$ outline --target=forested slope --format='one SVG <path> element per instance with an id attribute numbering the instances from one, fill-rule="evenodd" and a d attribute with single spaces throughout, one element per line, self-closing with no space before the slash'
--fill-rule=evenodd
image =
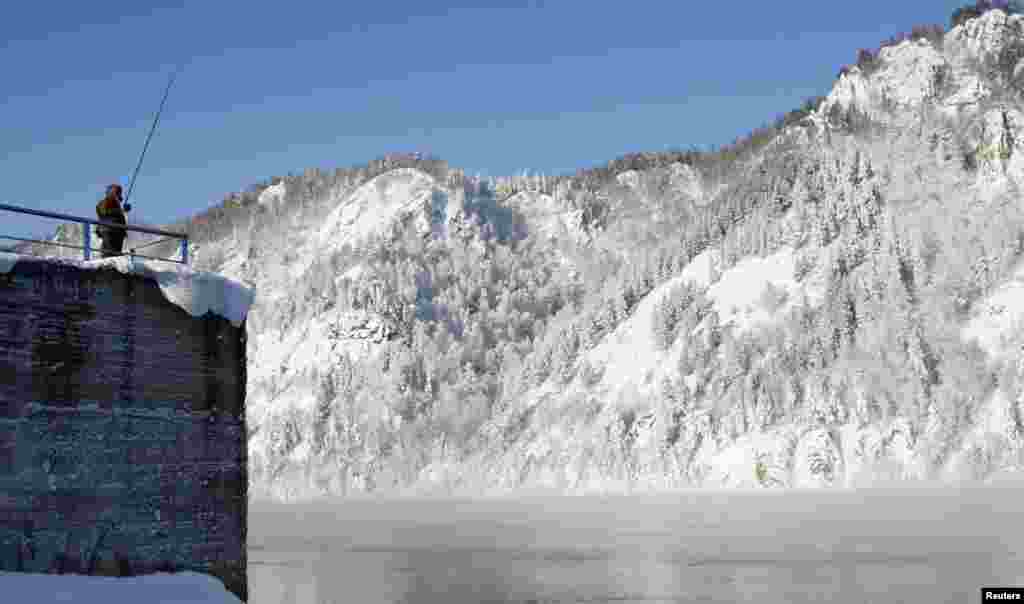
<path id="1" fill-rule="evenodd" d="M 197 266 L 220 271 L 257 288 L 257 301 L 249 320 L 249 414 L 253 491 L 282 498 L 383 490 L 491 492 L 517 489 L 604 490 L 714 486 L 783 487 L 859 485 L 891 480 L 974 480 L 1023 466 L 1021 397 L 1019 264 L 1024 246 L 1023 182 L 1024 18 L 983 3 L 955 13 L 952 28 L 922 27 L 859 55 L 857 64 L 842 68 L 830 92 L 719 150 L 633 154 L 573 176 L 469 177 L 438 159 L 394 155 L 357 168 L 273 178 L 178 226 L 193 233 Z"/>

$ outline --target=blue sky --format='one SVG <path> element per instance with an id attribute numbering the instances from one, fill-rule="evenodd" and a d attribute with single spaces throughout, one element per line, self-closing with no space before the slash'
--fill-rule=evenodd
<path id="1" fill-rule="evenodd" d="M 725 143 L 797 106 L 804 97 L 827 93 L 840 65 L 853 61 L 856 51 L 920 23 L 945 23 L 960 1 L 752 2 L 633 1 L 629 2 L 498 0 L 483 8 L 468 2 L 142 2 L 17 3 L 6 7 L 0 25 L 0 73 L 4 73 L 4 94 L 0 99 L 0 202 L 89 216 L 107 183 L 128 182 L 170 72 L 182 68 L 136 184 L 132 220 L 165 224 L 218 203 L 226 194 L 272 176 L 362 163 L 389 151 L 428 151 L 471 173 L 502 175 L 524 170 L 562 173 L 601 163 L 627 152 Z M 50 231 L 55 224 L 1 214 L 0 234 Z"/>

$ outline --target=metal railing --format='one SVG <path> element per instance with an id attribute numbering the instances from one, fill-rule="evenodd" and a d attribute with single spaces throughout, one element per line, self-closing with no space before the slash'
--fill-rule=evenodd
<path id="1" fill-rule="evenodd" d="M 93 249 L 91 245 L 91 226 L 101 226 L 163 236 L 166 238 L 150 242 L 135 248 L 130 248 L 129 252 L 121 255 L 178 263 L 188 265 L 188 235 L 183 233 L 177 233 L 146 227 L 119 224 L 52 212 L 19 207 L 6 204 L 0 204 L 0 210 L 80 223 L 82 227 L 84 246 L 71 245 L 56 242 L 0 235 L 0 239 L 49 245 L 83 250 L 83 256 L 86 261 L 91 260 Z M 181 259 L 177 260 L 137 254 L 136 251 L 171 239 L 181 239 L 180 248 Z"/>

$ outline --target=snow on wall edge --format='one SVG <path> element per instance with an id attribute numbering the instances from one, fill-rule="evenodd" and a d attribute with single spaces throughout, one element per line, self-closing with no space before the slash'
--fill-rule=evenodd
<path id="1" fill-rule="evenodd" d="M 20 259 L 33 258 L 49 262 L 73 265 L 83 269 L 113 268 L 124 274 L 137 274 L 154 279 L 167 299 L 196 318 L 210 312 L 226 318 L 237 328 L 241 325 L 253 303 L 255 295 L 253 290 L 235 281 L 217 274 L 195 270 L 183 265 L 125 257 L 88 261 L 73 260 L 64 258 L 39 258 L 10 253 L 0 253 L 0 274 L 9 273 Z"/>

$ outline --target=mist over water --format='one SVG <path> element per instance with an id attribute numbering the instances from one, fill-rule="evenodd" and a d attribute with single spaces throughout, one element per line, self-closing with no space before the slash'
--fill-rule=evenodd
<path id="1" fill-rule="evenodd" d="M 600 602 L 977 602 L 980 586 L 1024 584 L 1024 488 L 1013 486 L 895 489 L 865 491 L 744 493 L 729 491 L 633 496 L 535 496 L 513 499 L 365 499 L 289 504 L 253 501 L 249 518 L 249 570 L 251 604 L 361 603 Z"/>

